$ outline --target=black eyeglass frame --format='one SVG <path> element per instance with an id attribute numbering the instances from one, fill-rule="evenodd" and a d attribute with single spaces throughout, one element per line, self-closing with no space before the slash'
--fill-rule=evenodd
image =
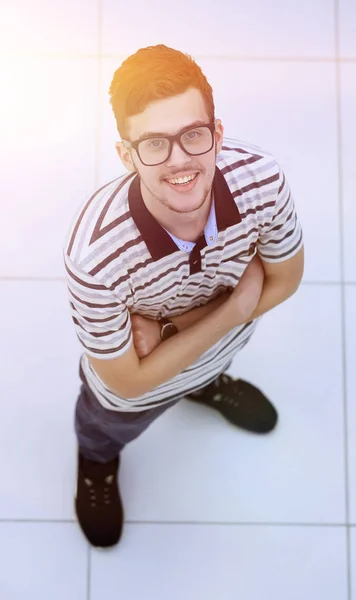
<path id="1" fill-rule="evenodd" d="M 177 142 L 179 146 L 184 152 L 190 156 L 199 156 L 207 153 L 211 151 L 214 145 L 215 137 L 215 121 L 204 124 L 198 125 L 194 127 L 189 126 L 182 129 L 175 135 L 167 136 L 169 135 L 162 135 L 148 136 L 134 141 L 122 140 L 122 141 L 126 148 L 132 147 L 136 152 L 142 164 L 146 166 L 157 166 L 166 162 L 170 158 L 172 151 L 174 142 Z M 147 164 L 142 159 L 138 148 L 140 143 L 149 139 L 162 139 L 160 138 L 169 140 L 170 148 L 167 158 L 163 161 L 153 164 Z M 188 152 L 182 144 L 181 139 L 186 132 L 205 127 L 210 130 L 212 137 L 212 142 L 210 148 L 203 152 L 197 154 Z"/>

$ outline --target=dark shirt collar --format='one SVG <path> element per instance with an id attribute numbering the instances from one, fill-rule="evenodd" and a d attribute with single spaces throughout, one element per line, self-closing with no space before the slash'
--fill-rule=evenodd
<path id="1" fill-rule="evenodd" d="M 140 187 L 140 180 L 138 174 L 133 180 L 130 186 L 128 194 L 129 207 L 132 217 L 142 236 L 154 261 L 158 260 L 177 251 L 178 249 L 176 244 L 165 230 L 156 220 L 147 209 L 142 198 Z M 217 227 L 219 232 L 225 230 L 229 227 L 237 224 L 241 222 L 241 217 L 237 206 L 224 177 L 218 167 L 216 167 L 213 183 L 213 189 L 215 205 Z M 199 244 L 203 248 L 206 244 Z"/>

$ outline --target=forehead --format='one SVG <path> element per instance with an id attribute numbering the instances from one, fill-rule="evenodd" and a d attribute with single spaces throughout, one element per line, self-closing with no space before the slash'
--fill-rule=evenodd
<path id="1" fill-rule="evenodd" d="M 195 88 L 190 88 L 183 93 L 172 97 L 154 101 L 149 104 L 144 111 L 136 115 L 127 118 L 127 130 L 131 140 L 135 140 L 144 133 L 155 132 L 169 133 L 173 134 L 182 128 L 197 120 L 208 121 L 208 116 L 205 104 L 201 92 Z"/>

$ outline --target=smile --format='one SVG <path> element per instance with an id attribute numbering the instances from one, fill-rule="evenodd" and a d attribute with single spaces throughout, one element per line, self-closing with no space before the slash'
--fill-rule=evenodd
<path id="1" fill-rule="evenodd" d="M 185 185 L 192 181 L 196 178 L 198 174 L 197 173 L 188 176 L 176 178 L 177 179 L 167 179 L 166 181 L 173 185 Z"/>

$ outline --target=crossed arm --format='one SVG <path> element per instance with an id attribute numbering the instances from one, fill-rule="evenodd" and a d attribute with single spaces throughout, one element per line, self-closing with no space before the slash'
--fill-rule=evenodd
<path id="1" fill-rule="evenodd" d="M 304 267 L 304 246 L 294 257 L 278 263 L 268 263 L 261 260 L 265 274 L 264 285 L 259 303 L 248 321 L 257 318 L 283 302 L 295 293 L 299 286 L 303 275 Z M 135 346 L 139 357 L 147 356 L 160 342 L 160 327 L 157 322 L 132 314 L 132 326 Z M 183 331 L 222 305 L 229 296 L 230 292 L 225 292 L 205 305 L 193 309 L 183 314 L 171 318 L 172 322 L 176 325 L 179 331 Z"/>
<path id="2" fill-rule="evenodd" d="M 287 299 L 295 293 L 299 286 L 301 281 L 304 269 L 304 246 L 293 258 L 279 263 L 268 263 L 261 260 L 265 273 L 265 277 L 263 291 L 259 303 L 254 312 L 249 319 L 249 321 L 259 317 Z M 184 329 L 214 310 L 226 300 L 230 292 L 225 292 L 216 299 L 209 302 L 205 305 L 194 309 L 182 315 L 171 318 L 179 331 Z"/>

